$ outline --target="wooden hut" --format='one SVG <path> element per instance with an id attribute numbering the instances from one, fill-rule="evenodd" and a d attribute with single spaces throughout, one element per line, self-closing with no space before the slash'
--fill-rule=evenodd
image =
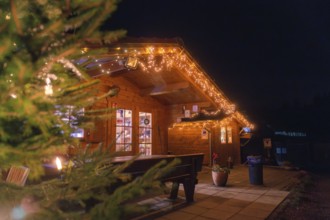
<path id="1" fill-rule="evenodd" d="M 230 156 L 236 164 L 240 162 L 240 132 L 243 127 L 254 127 L 240 112 L 236 111 L 235 106 L 224 94 L 184 47 L 181 41 L 177 39 L 126 39 L 108 46 L 106 53 L 93 57 L 84 57 L 79 61 L 81 66 L 85 67 L 91 76 L 99 78 L 103 84 L 99 88 L 105 91 L 113 86 L 120 87 L 120 92 L 116 97 L 106 98 L 97 104 L 94 108 L 113 107 L 117 109 L 111 119 L 97 122 L 96 128 L 92 130 L 85 130 L 83 135 L 82 142 L 96 144 L 103 142 L 113 150 L 120 151 L 125 155 L 131 155 L 142 153 L 147 155 L 156 154 L 184 154 L 200 152 L 205 154 L 204 163 L 208 165 L 212 153 L 218 152 L 222 163 Z M 85 49 L 91 49 L 96 46 L 90 46 Z"/>

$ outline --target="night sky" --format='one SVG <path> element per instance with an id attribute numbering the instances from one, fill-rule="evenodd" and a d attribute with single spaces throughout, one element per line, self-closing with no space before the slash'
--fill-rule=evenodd
<path id="1" fill-rule="evenodd" d="M 214 0 L 123 0 L 116 11 L 107 23 L 107 27 L 111 29 L 126 29 L 129 37 L 150 37 L 167 38 L 180 37 L 184 42 L 185 47 L 225 93 L 237 106 L 240 111 L 255 119 L 267 112 L 278 108 L 289 103 L 309 104 L 316 95 L 329 94 L 330 74 L 330 28 L 330 0 L 262 0 L 258 1 L 252 0 L 230 1 Z"/>

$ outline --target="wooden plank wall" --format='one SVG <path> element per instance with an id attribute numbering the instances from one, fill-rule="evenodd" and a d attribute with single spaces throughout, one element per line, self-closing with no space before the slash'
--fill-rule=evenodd
<path id="1" fill-rule="evenodd" d="M 172 154 L 177 154 L 177 155 L 181 154 L 200 153 L 204 153 L 204 159 L 203 164 L 208 164 L 209 160 L 209 141 L 204 139 L 201 139 L 201 128 L 191 127 L 180 128 L 180 127 L 169 128 L 169 134 L 168 151 Z"/>
<path id="2" fill-rule="evenodd" d="M 208 139 L 202 139 L 201 136 L 202 128 L 200 127 L 193 126 L 181 128 L 172 126 L 178 119 L 184 117 L 182 110 L 183 105 L 175 105 L 168 107 L 168 128 L 169 126 L 168 135 L 168 151 L 174 154 L 205 153 L 203 164 L 210 164 L 210 145 Z M 229 155 L 233 160 L 235 164 L 240 164 L 241 161 L 240 156 L 240 139 L 239 134 L 240 128 L 234 119 L 228 126 L 232 126 L 233 139 L 233 143 L 229 144 L 227 143 L 223 145 L 220 141 L 220 130 L 219 126 L 213 127 L 211 131 L 211 153 L 216 152 L 220 155 L 220 165 L 226 165 Z M 184 104 L 185 108 L 192 110 L 192 105 L 197 105 L 201 108 L 209 107 L 209 103 L 191 103 L 189 104 Z"/>
<path id="3" fill-rule="evenodd" d="M 140 96 L 140 90 L 132 84 L 121 77 L 114 77 L 104 76 L 100 78 L 102 83 L 97 87 L 103 92 L 106 92 L 109 88 L 111 86 L 115 85 L 120 87 L 120 91 L 117 96 L 103 99 L 93 107 L 94 109 L 106 107 L 112 107 L 123 108 L 132 110 L 133 116 L 133 150 L 132 155 L 138 153 L 138 111 L 149 112 L 153 113 L 153 120 L 152 124 L 153 128 L 152 132 L 153 134 L 153 154 L 165 154 L 167 151 L 166 144 L 167 146 L 167 135 L 166 118 L 162 117 L 165 115 L 165 107 L 156 100 L 149 96 Z M 88 143 L 92 143 L 94 147 L 100 142 L 104 142 L 106 146 L 110 146 L 112 141 L 115 139 L 115 112 L 110 120 L 96 122 L 96 127 L 93 129 L 85 131 L 85 139 L 81 140 L 84 144 Z"/>
<path id="4" fill-rule="evenodd" d="M 230 156 L 233 160 L 234 164 L 240 164 L 241 162 L 240 155 L 240 140 L 239 133 L 240 129 L 236 121 L 233 120 L 228 126 L 232 127 L 233 141 L 232 143 L 221 143 L 220 138 L 220 127 L 215 127 L 213 130 L 213 143 L 214 145 L 212 146 L 213 152 L 215 152 L 219 154 L 220 158 L 220 164 L 224 166 L 227 165 L 227 160 Z"/>
<path id="5" fill-rule="evenodd" d="M 133 151 L 128 154 L 138 154 L 138 111 L 149 112 L 153 113 L 153 149 L 152 154 L 166 154 L 170 152 L 174 154 L 203 153 L 205 154 L 204 164 L 208 164 L 210 160 L 209 140 L 201 139 L 201 128 L 194 127 L 181 129 L 177 128 L 171 128 L 178 118 L 184 118 L 183 108 L 192 110 L 192 106 L 197 104 L 199 108 L 206 108 L 210 107 L 210 103 L 191 103 L 178 105 L 166 106 L 149 96 L 140 96 L 140 90 L 131 83 L 120 77 L 114 77 L 104 76 L 99 79 L 103 82 L 97 88 L 102 92 L 106 92 L 110 86 L 116 85 L 120 87 L 120 91 L 117 96 L 103 99 L 93 107 L 94 109 L 116 106 L 119 108 L 131 109 L 133 113 Z M 220 128 L 216 127 L 212 129 L 212 152 L 217 152 L 220 154 L 221 162 L 225 163 L 229 155 L 233 158 L 235 163 L 240 163 L 240 156 L 239 127 L 234 120 L 231 124 L 233 131 L 233 144 L 220 144 Z M 111 119 L 104 121 L 97 121 L 95 129 L 86 130 L 84 139 L 82 140 L 83 144 L 90 143 L 95 147 L 101 142 L 106 146 L 110 146 L 115 137 L 115 114 Z"/>

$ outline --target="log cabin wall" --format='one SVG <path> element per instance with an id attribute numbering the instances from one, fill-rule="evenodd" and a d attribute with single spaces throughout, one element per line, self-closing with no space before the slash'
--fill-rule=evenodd
<path id="1" fill-rule="evenodd" d="M 226 126 L 222 126 L 226 128 L 231 127 L 232 131 L 232 143 L 228 143 L 228 132 L 226 135 L 226 143 L 222 143 L 221 140 L 221 127 L 216 126 L 213 130 L 213 144 L 212 148 L 214 152 L 218 153 L 219 157 L 219 163 L 224 166 L 227 165 L 228 156 L 232 158 L 234 164 L 240 164 L 241 160 L 240 157 L 240 139 L 239 135 L 240 129 L 236 121 L 231 121 L 231 123 Z"/>
<path id="2" fill-rule="evenodd" d="M 207 103 L 192 103 L 190 104 L 174 105 L 167 108 L 168 113 L 168 151 L 173 154 L 204 153 L 204 159 L 203 164 L 210 164 L 211 153 L 216 152 L 220 155 L 220 165 L 227 165 L 227 160 L 229 156 L 232 158 L 234 163 L 239 164 L 241 160 L 240 159 L 240 138 L 239 136 L 240 128 L 238 124 L 234 119 L 224 128 L 231 127 L 232 131 L 232 143 L 228 143 L 228 138 L 226 133 L 226 143 L 221 143 L 220 137 L 221 137 L 220 127 L 216 126 L 212 127 L 211 132 L 211 146 L 212 150 L 210 152 L 210 146 L 209 139 L 202 139 L 202 128 L 193 125 L 183 127 L 177 126 L 172 125 L 180 119 L 184 117 L 183 106 L 187 110 L 192 110 L 192 106 L 196 105 L 200 108 L 205 108 L 209 107 Z"/>
<path id="3" fill-rule="evenodd" d="M 233 105 L 208 75 L 198 64 L 185 48 L 181 40 L 175 39 L 133 39 L 129 38 L 110 45 L 107 53 L 94 57 L 83 57 L 79 62 L 87 71 L 90 76 L 99 78 L 102 82 L 98 89 L 107 92 L 110 86 L 117 85 L 120 89 L 119 95 L 101 100 L 93 109 L 109 107 L 115 107 L 121 109 L 125 109 L 132 118 L 132 132 L 128 130 L 132 135 L 132 151 L 124 153 L 130 155 L 139 154 L 140 126 L 143 126 L 143 116 L 139 117 L 139 112 L 152 113 L 152 154 L 167 154 L 169 150 L 174 153 L 190 153 L 201 152 L 205 154 L 205 163 L 209 163 L 211 152 L 219 152 L 222 161 L 227 159 L 229 155 L 233 158 L 235 163 L 239 163 L 240 159 L 239 127 L 237 121 L 243 126 L 253 127 L 244 116 L 234 110 Z M 179 120 L 184 117 L 184 110 L 189 110 L 193 114 L 193 106 L 198 106 L 197 113 L 201 110 L 231 112 L 231 117 L 236 119 L 231 122 L 233 138 L 232 143 L 220 143 L 219 138 L 220 132 L 219 128 L 212 129 L 212 151 L 210 151 L 208 140 L 200 140 L 201 134 L 201 128 L 192 127 L 181 130 L 168 130 Z M 123 116 L 116 121 L 116 111 L 111 119 L 97 121 L 94 129 L 85 130 L 83 144 L 90 143 L 95 147 L 101 142 L 110 148 L 112 143 L 116 140 L 116 122 L 122 119 L 123 131 L 129 126 L 124 125 L 125 117 Z M 104 46 L 91 44 L 90 49 L 97 48 Z M 111 146 L 113 152 L 116 146 Z"/>
<path id="4" fill-rule="evenodd" d="M 239 129 L 238 124 L 234 121 L 225 127 L 232 127 L 232 143 L 221 143 L 220 136 L 220 127 L 218 126 L 212 127 L 211 136 L 208 136 L 206 140 L 202 138 L 202 128 L 197 126 L 181 127 L 177 127 L 169 128 L 168 139 L 168 151 L 174 154 L 204 153 L 204 159 L 203 164 L 210 164 L 211 153 L 215 152 L 219 154 L 220 158 L 219 163 L 224 166 L 227 165 L 227 160 L 230 156 L 235 164 L 239 164 L 241 160 L 240 159 L 240 150 Z M 211 147 L 210 145 L 209 138 L 211 138 Z"/>
<path id="5" fill-rule="evenodd" d="M 184 109 L 189 110 L 193 113 L 192 109 L 193 105 L 197 105 L 199 109 L 209 107 L 210 103 L 195 103 L 181 104 L 169 106 L 165 106 L 150 96 L 141 96 L 139 89 L 129 82 L 119 76 L 113 78 L 106 76 L 100 78 L 102 83 L 96 88 L 103 92 L 107 92 L 110 86 L 116 85 L 120 87 L 120 91 L 118 95 L 114 97 L 104 99 L 97 103 L 93 108 L 94 109 L 110 107 L 114 107 L 128 109 L 132 110 L 133 121 L 132 136 L 133 148 L 131 152 L 123 152 L 124 155 L 133 155 L 139 153 L 139 148 L 138 144 L 139 140 L 139 126 L 138 112 L 148 112 L 152 113 L 152 154 L 164 154 L 171 153 L 176 154 L 205 153 L 203 164 L 210 164 L 210 147 L 209 140 L 201 138 L 202 129 L 199 127 L 188 127 L 182 128 L 176 127 L 172 128 L 173 124 L 178 120 L 184 117 Z M 109 120 L 102 120 L 96 121 L 95 128 L 87 130 L 85 130 L 85 138 L 82 140 L 84 144 L 89 143 L 95 148 L 100 143 L 102 143 L 114 152 L 115 146 L 112 144 L 116 137 L 116 126 L 115 111 Z M 234 121 L 229 125 L 232 127 L 233 143 L 229 144 L 222 144 L 220 141 L 220 128 L 216 127 L 212 129 L 212 152 L 218 152 L 220 156 L 220 160 L 221 164 L 225 165 L 227 159 L 230 155 L 236 163 L 240 163 L 239 125 Z"/>
<path id="6" fill-rule="evenodd" d="M 140 96 L 140 90 L 132 84 L 121 77 L 114 77 L 104 76 L 99 78 L 102 83 L 96 88 L 103 92 L 106 92 L 110 86 L 117 85 L 120 89 L 119 94 L 114 97 L 104 99 L 97 103 L 93 108 L 94 109 L 109 107 L 128 109 L 132 111 L 132 142 L 133 144 L 131 152 L 123 152 L 124 155 L 133 155 L 139 153 L 139 148 L 138 144 L 139 140 L 139 112 L 145 112 L 152 113 L 152 154 L 165 154 L 167 151 L 166 144 L 167 146 L 167 128 L 165 123 L 166 119 L 164 116 L 165 114 L 165 106 L 164 106 L 156 100 L 149 96 Z M 96 121 L 96 125 L 94 129 L 85 130 L 85 138 L 82 140 L 83 144 L 90 143 L 95 148 L 101 141 L 114 152 L 115 146 L 112 144 L 116 137 L 116 114 L 114 110 L 113 114 L 109 120 L 104 120 Z"/>
<path id="7" fill-rule="evenodd" d="M 204 164 L 208 164 L 209 162 L 209 140 L 207 139 L 202 139 L 201 136 L 201 128 L 195 127 L 184 127 L 186 128 L 179 127 L 169 128 L 169 140 L 168 151 L 172 154 L 180 155 L 180 154 L 203 153 L 204 153 L 203 165 Z"/>

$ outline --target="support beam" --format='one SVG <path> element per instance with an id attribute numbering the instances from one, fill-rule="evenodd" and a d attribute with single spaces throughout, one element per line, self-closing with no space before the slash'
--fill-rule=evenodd
<path id="1" fill-rule="evenodd" d="M 144 96 L 154 96 L 161 95 L 169 93 L 181 91 L 181 90 L 189 88 L 190 85 L 189 82 L 179 82 L 181 83 L 176 83 L 164 85 L 154 87 L 141 90 L 141 95 Z"/>

